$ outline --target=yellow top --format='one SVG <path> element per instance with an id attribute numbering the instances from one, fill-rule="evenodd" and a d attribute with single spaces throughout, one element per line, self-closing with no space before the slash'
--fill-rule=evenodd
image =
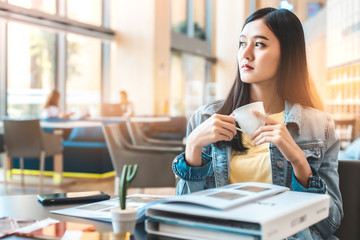
<path id="1" fill-rule="evenodd" d="M 244 182 L 257 182 L 272 183 L 271 172 L 270 158 L 269 147 L 269 143 L 265 143 L 257 146 L 253 146 L 250 140 L 250 136 L 242 132 L 242 141 L 244 145 L 249 150 L 242 152 L 233 150 L 231 154 L 230 168 L 229 179 L 229 184 L 233 183 Z M 271 118 L 280 122 L 284 122 L 284 111 L 276 114 L 270 115 Z"/>

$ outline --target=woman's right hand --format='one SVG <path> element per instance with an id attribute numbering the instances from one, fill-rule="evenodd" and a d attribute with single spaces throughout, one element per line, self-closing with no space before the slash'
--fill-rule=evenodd
<path id="1" fill-rule="evenodd" d="M 235 124 L 235 119 L 231 116 L 224 115 L 218 114 L 213 114 L 211 117 L 202 123 L 193 130 L 188 137 L 186 146 L 185 157 L 186 161 L 189 166 L 201 166 L 202 162 L 201 157 L 201 152 L 203 147 L 212 143 L 220 141 L 229 141 L 233 139 L 237 132 Z"/>

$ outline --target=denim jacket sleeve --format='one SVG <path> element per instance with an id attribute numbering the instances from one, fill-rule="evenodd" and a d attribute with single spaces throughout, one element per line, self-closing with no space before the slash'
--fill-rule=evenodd
<path id="1" fill-rule="evenodd" d="M 180 154 L 174 159 L 172 167 L 175 174 L 180 179 L 177 185 L 177 195 L 185 194 L 198 191 L 203 190 L 207 188 L 207 179 L 211 172 L 212 168 L 211 145 L 203 147 L 202 154 L 202 166 L 198 167 L 191 167 L 187 165 L 185 157 L 185 153 Z M 211 116 L 211 115 L 215 110 L 222 102 L 216 102 L 209 105 L 200 108 L 193 114 L 188 123 L 187 130 L 187 136 L 199 125 Z"/>
<path id="2" fill-rule="evenodd" d="M 327 115 L 325 134 L 327 144 L 323 151 L 321 164 L 317 171 L 310 163 L 314 175 L 309 177 L 309 188 L 305 188 L 298 182 L 293 173 L 292 176 L 292 188 L 294 191 L 298 191 L 318 193 L 324 193 L 329 195 L 331 199 L 330 202 L 329 216 L 324 220 L 312 226 L 312 232 L 319 234 L 323 238 L 330 237 L 340 225 L 343 215 L 342 200 L 339 188 L 338 163 L 338 155 L 340 144 L 339 139 L 335 132 L 335 128 L 333 120 Z"/>

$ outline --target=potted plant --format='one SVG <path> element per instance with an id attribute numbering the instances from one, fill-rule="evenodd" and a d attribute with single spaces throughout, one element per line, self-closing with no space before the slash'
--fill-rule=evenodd
<path id="1" fill-rule="evenodd" d="M 137 217 L 137 209 L 130 207 L 126 207 L 126 201 L 127 191 L 129 187 L 137 172 L 138 166 L 136 163 L 134 166 L 130 165 L 124 165 L 122 170 L 121 179 L 119 187 L 119 194 L 120 208 L 112 209 L 112 221 L 113 231 L 116 233 L 125 233 L 123 234 L 130 233 L 131 235 L 134 233 Z"/>

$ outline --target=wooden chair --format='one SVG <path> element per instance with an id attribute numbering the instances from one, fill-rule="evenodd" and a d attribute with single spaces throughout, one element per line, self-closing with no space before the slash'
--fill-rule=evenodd
<path id="1" fill-rule="evenodd" d="M 54 181 L 58 183 L 62 180 L 63 161 L 62 154 L 62 135 L 50 134 L 45 132 L 41 129 L 39 120 L 4 120 L 4 137 L 6 150 L 8 158 L 8 164 L 7 169 L 12 169 L 12 158 L 20 158 L 21 180 L 21 184 L 24 185 L 24 158 L 40 158 L 40 183 L 39 187 L 41 193 L 43 186 L 43 176 L 45 164 L 45 158 L 49 156 L 54 156 Z"/>

